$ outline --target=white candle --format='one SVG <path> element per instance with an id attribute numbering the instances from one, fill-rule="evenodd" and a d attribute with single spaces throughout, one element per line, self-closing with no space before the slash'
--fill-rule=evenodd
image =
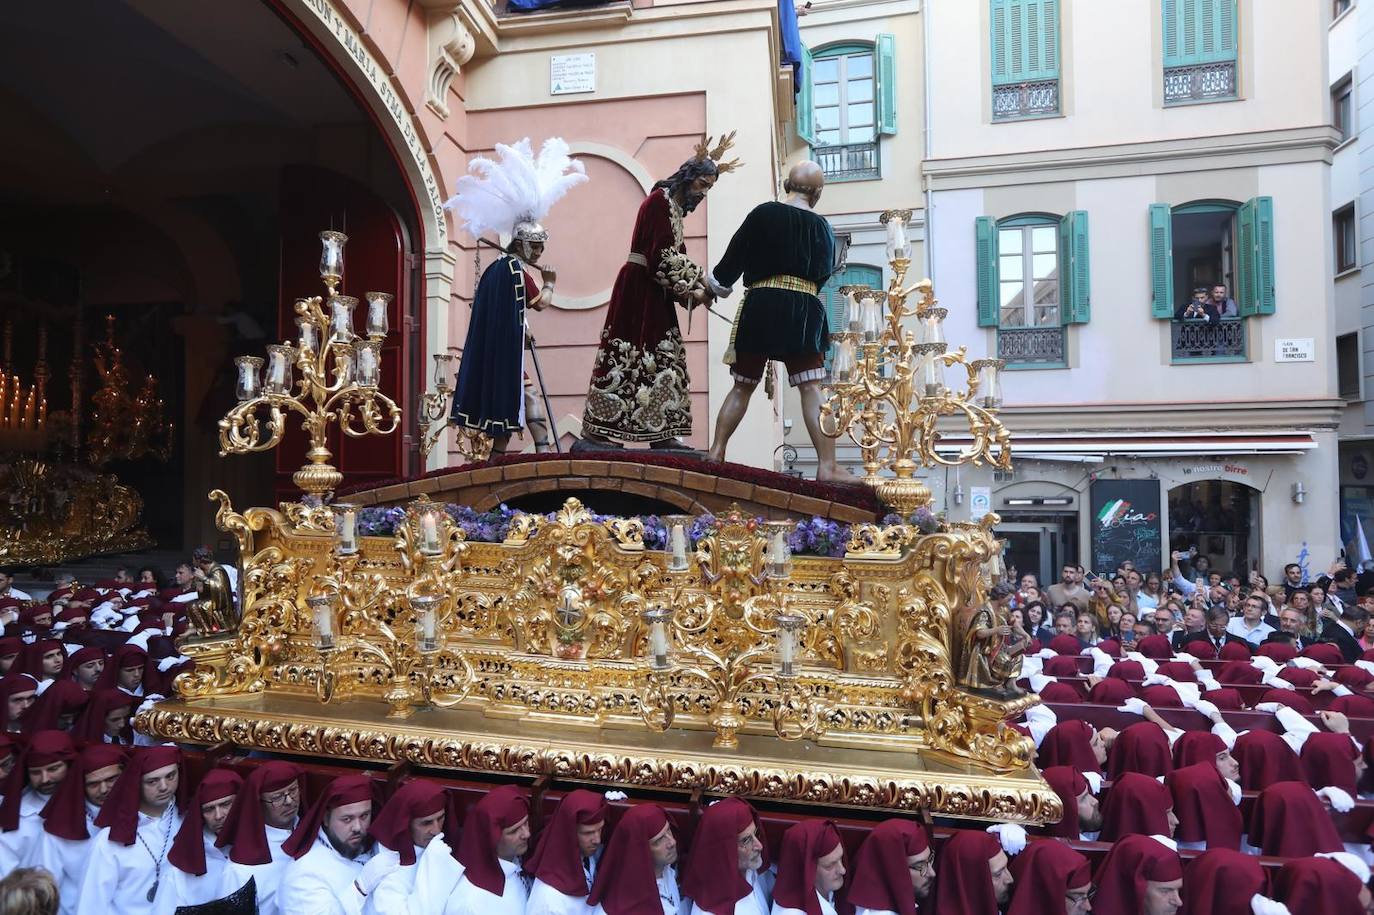
<path id="1" fill-rule="evenodd" d="M 426 511 L 421 517 L 422 543 L 422 550 L 426 552 L 439 552 L 439 538 L 437 524 L 434 514 Z"/>
<path id="2" fill-rule="evenodd" d="M 780 627 L 778 637 L 779 659 L 785 669 L 790 669 L 795 659 L 795 636 L 791 630 Z"/>
<path id="3" fill-rule="evenodd" d="M 315 623 L 322 644 L 329 644 L 332 640 L 332 615 L 328 604 L 315 607 Z"/>
<path id="4" fill-rule="evenodd" d="M 434 607 L 430 606 L 425 608 L 422 614 L 422 627 L 425 640 L 432 643 L 436 637 L 436 615 Z"/>
<path id="5" fill-rule="evenodd" d="M 687 545 L 686 533 L 683 524 L 673 524 L 670 534 L 671 566 L 672 571 L 683 571 L 688 568 Z"/>
<path id="6" fill-rule="evenodd" d="M 347 548 L 351 548 L 355 546 L 356 533 L 356 518 L 354 512 L 350 511 L 345 511 L 342 516 L 343 527 L 341 533 L 341 538 L 343 545 Z"/>
<path id="7" fill-rule="evenodd" d="M 668 647 L 665 625 L 661 620 L 651 624 L 650 635 L 651 649 L 655 659 L 655 663 L 661 666 L 666 662 Z"/>

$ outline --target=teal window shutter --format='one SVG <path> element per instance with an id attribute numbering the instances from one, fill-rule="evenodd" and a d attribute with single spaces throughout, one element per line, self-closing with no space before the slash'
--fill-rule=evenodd
<path id="1" fill-rule="evenodd" d="M 1237 304 L 1241 316 L 1268 315 L 1275 313 L 1274 268 L 1273 211 L 1272 197 L 1250 198 L 1237 213 Z"/>
<path id="2" fill-rule="evenodd" d="M 1060 312 L 1061 322 L 1065 324 L 1089 323 L 1090 317 L 1090 286 L 1088 216 L 1086 211 L 1078 210 L 1066 214 L 1061 218 L 1059 226 L 1059 249 L 1061 304 Z"/>
<path id="3" fill-rule="evenodd" d="M 990 0 L 992 82 L 994 86 L 1052 79 L 1059 77 L 1059 0 Z"/>
<path id="4" fill-rule="evenodd" d="M 897 130 L 895 40 L 893 35 L 884 33 L 877 36 L 875 43 L 875 51 L 877 59 L 877 71 L 878 133 L 882 135 L 895 135 Z"/>
<path id="5" fill-rule="evenodd" d="M 1171 209 L 1168 204 L 1156 203 L 1149 206 L 1152 301 L 1152 317 L 1170 320 L 1173 316 L 1173 275 L 1171 225 Z"/>
<path id="6" fill-rule="evenodd" d="M 800 84 L 796 99 L 796 132 L 799 139 L 809 145 L 815 145 L 813 71 L 814 59 L 810 50 L 803 45 L 801 63 L 799 71 Z"/>
<path id="7" fill-rule="evenodd" d="M 831 334 L 847 331 L 850 317 L 847 312 L 847 300 L 839 291 L 841 287 L 852 285 L 865 285 L 875 289 L 883 288 L 882 269 L 866 265 L 849 265 L 843 270 L 832 276 L 820 290 L 820 298 L 825 309 Z M 826 354 L 825 365 L 829 371 L 834 355 L 834 345 L 830 344 Z"/>
<path id="8" fill-rule="evenodd" d="M 1237 51 L 1237 0 L 1162 0 L 1163 65 L 1168 68 L 1231 60 L 1235 59 Z"/>
<path id="9" fill-rule="evenodd" d="M 976 278 L 978 317 L 978 325 L 982 327 L 997 327 L 999 323 L 1000 304 L 998 300 L 999 293 L 998 272 L 997 229 L 995 222 L 990 216 L 976 217 Z"/>

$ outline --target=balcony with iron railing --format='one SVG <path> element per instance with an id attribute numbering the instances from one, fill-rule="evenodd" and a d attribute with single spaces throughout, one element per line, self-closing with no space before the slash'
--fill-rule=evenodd
<path id="1" fill-rule="evenodd" d="M 1059 79 L 1053 79 L 1015 84 L 995 85 L 992 90 L 992 121 L 1012 120 L 1058 114 L 1060 109 L 1059 96 Z"/>
<path id="2" fill-rule="evenodd" d="M 1236 64 L 1234 60 L 1165 68 L 1163 76 L 1164 104 L 1169 105 L 1236 98 L 1237 93 Z"/>
<path id="3" fill-rule="evenodd" d="M 1173 364 L 1182 364 L 1202 362 L 1247 362 L 1247 346 L 1244 320 L 1240 318 L 1224 318 L 1217 321 L 1198 321 L 1188 320 L 1171 322 L 1171 355 Z"/>
<path id="4" fill-rule="evenodd" d="M 1002 327 L 997 332 L 998 357 L 1006 362 L 1008 368 L 1042 368 L 1063 367 L 1067 365 L 1066 348 L 1066 328 L 1060 325 L 1036 327 Z"/>
<path id="5" fill-rule="evenodd" d="M 880 178 L 879 144 L 876 138 L 869 142 L 813 147 L 813 156 L 822 169 L 828 181 L 864 180 Z"/>

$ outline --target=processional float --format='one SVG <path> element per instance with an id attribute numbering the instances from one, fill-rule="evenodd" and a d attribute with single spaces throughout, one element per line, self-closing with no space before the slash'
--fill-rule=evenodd
<path id="1" fill-rule="evenodd" d="M 560 779 L 644 789 L 685 789 L 822 805 L 919 810 L 938 815 L 1030 822 L 1058 820 L 1062 805 L 1032 766 L 1034 744 L 1006 724 L 1039 700 L 1015 689 L 1016 646 L 966 638 L 975 614 L 988 612 L 987 591 L 1001 556 L 990 514 L 978 523 L 944 522 L 929 513 L 932 493 L 915 476 L 920 467 L 973 461 L 1010 467 L 1009 435 L 997 417 L 999 363 L 948 350 L 929 279 L 905 286 L 910 259 L 905 210 L 884 213 L 892 275 L 887 290 L 846 286 L 853 322 L 839 335 L 831 397 L 822 418 L 829 435 L 849 435 L 861 450 L 868 485 L 898 514 L 894 523 L 855 524 L 842 558 L 791 555 L 791 521 L 762 521 L 733 510 L 711 520 L 665 517 L 666 549 L 648 548 L 645 518 L 598 516 L 574 498 L 552 515 L 518 514 L 497 543 L 467 537 L 449 507 L 421 496 L 406 504 L 389 536 L 360 536 L 359 506 L 329 500 L 341 480 L 324 442 L 335 421 L 346 435 L 385 434 L 398 425 L 401 409 L 377 390 L 388 297 L 370 292 L 365 334 L 353 331 L 355 300 L 339 293 L 344 237 L 323 232 L 325 295 L 297 302 L 299 340 L 270 347 L 265 382 L 256 356 L 240 359 L 239 404 L 219 423 L 222 454 L 262 450 L 280 442 L 289 413 L 299 414 L 310 443 L 307 464 L 295 476 L 302 500 L 237 512 L 217 489 L 217 525 L 237 538 L 241 559 L 241 617 L 231 632 L 189 639 L 181 648 L 198 666 L 175 682 L 177 695 L 139 714 L 137 729 L 162 738 L 197 744 L 231 743 L 257 750 Z M 936 448 L 945 417 L 963 417 L 972 442 L 953 455 Z M 968 378 L 949 386 L 944 371 L 960 368 Z"/>

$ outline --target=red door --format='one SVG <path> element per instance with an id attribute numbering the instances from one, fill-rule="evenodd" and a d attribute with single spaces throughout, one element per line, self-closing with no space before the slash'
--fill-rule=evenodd
<path id="1" fill-rule="evenodd" d="M 298 299 L 326 293 L 318 272 L 320 251 L 319 232 L 330 228 L 347 234 L 342 292 L 361 300 L 355 315 L 355 331 L 361 331 L 366 317 L 365 294 L 371 290 L 394 294 L 389 317 L 389 333 L 383 343 L 380 391 L 399 405 L 406 419 L 394 433 L 356 438 L 340 434 L 337 424 L 331 426 L 327 443 L 335 464 L 344 474 L 344 486 L 407 476 L 419 469 L 411 438 L 416 387 L 422 377 L 422 367 L 411 363 L 424 355 L 417 345 L 419 329 L 415 306 L 421 295 L 414 289 L 416 257 L 409 250 L 407 234 L 395 211 L 368 188 L 338 174 L 305 165 L 283 168 L 280 195 L 280 243 L 279 336 L 287 341 L 297 339 L 294 304 Z M 305 461 L 307 442 L 294 416 L 288 434 L 276 451 L 275 487 L 278 500 L 297 500 L 300 494 L 290 477 Z"/>

